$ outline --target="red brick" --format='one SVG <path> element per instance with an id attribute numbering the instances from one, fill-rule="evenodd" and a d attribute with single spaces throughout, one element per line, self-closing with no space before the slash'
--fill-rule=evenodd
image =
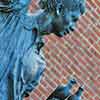
<path id="1" fill-rule="evenodd" d="M 96 10 L 99 16 L 100 13 L 100 8 L 97 8 Z M 99 17 L 99 18 L 100 18 L 100 17 Z"/>
<path id="2" fill-rule="evenodd" d="M 92 27 L 93 31 L 97 34 L 98 37 L 100 37 L 100 32 L 99 28 L 100 30 L 99 25 L 93 25 Z"/>
<path id="3" fill-rule="evenodd" d="M 98 59 L 100 59 L 100 55 L 97 49 L 97 52 L 96 49 L 93 47 L 91 47 L 90 50 L 91 53 L 95 55 Z"/>
<path id="4" fill-rule="evenodd" d="M 100 6 L 100 1 L 99 0 L 95 0 L 95 2 L 98 6 L 99 8 Z"/>
<path id="5" fill-rule="evenodd" d="M 87 34 L 91 34 L 90 35 L 93 39 L 95 43 L 98 39 L 98 38 L 95 32 L 92 28 L 91 26 L 87 31 Z"/>
<path id="6" fill-rule="evenodd" d="M 30 98 L 34 98 L 34 100 L 38 100 L 39 98 L 39 96 L 32 94 L 34 95 L 30 96 L 31 97 L 27 100 L 33 100 Z"/>
<path id="7" fill-rule="evenodd" d="M 97 9 L 91 13 L 92 13 L 95 18 L 96 18 L 96 21 L 97 19 L 100 19 L 100 16 L 99 15 L 100 12 L 99 12 L 100 9 L 99 10 Z M 98 12 L 99 12 L 99 13 Z"/>
<path id="8" fill-rule="evenodd" d="M 96 8 L 96 5 L 93 3 L 96 1 L 92 0 L 87 0 L 92 7 L 95 8 Z M 99 0 L 95 0 L 97 1 Z"/>
<path id="9" fill-rule="evenodd" d="M 86 2 L 86 8 L 89 10 L 91 10 L 91 6 L 89 2 Z"/>
<path id="10" fill-rule="evenodd" d="M 96 100 L 100 100 L 100 97 L 96 96 L 95 99 Z"/>

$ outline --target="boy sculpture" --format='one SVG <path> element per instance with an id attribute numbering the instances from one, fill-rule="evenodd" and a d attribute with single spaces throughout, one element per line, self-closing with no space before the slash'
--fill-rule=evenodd
<path id="1" fill-rule="evenodd" d="M 60 37 L 61 37 L 74 30 L 75 24 L 81 14 L 82 16 L 83 12 L 84 14 L 85 4 L 84 0 L 41 0 L 39 1 L 40 9 L 35 12 L 36 13 L 30 14 L 28 11 L 29 5 L 31 1 L 32 0 L 0 0 L 0 100 L 23 100 L 24 97 L 29 95 L 30 92 L 35 89 L 39 82 L 42 76 L 42 74 L 45 68 L 45 62 L 43 54 L 41 48 L 43 47 L 44 43 L 43 39 L 42 38 L 43 36 L 51 33 L 51 32 L 55 34 Z"/>

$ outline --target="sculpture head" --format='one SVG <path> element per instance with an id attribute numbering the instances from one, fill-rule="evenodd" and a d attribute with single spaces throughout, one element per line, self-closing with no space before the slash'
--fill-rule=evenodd
<path id="1" fill-rule="evenodd" d="M 85 12 L 85 1 L 83 0 L 40 0 L 40 3 L 39 1 L 40 6 L 44 11 L 44 13 L 46 13 L 47 18 L 44 22 L 44 25 L 47 26 L 48 27 L 43 27 L 42 30 L 48 32 L 48 33 L 52 33 L 56 34 L 56 35 L 61 37 L 65 35 L 71 31 L 74 31 L 76 24 L 76 23 L 81 15 Z M 46 21 L 46 25 L 45 25 L 45 21 Z M 46 20 L 48 20 L 48 22 L 47 22 Z"/>
<path id="2" fill-rule="evenodd" d="M 77 80 L 73 77 L 71 77 L 68 82 L 68 83 L 72 85 L 77 84 Z"/>

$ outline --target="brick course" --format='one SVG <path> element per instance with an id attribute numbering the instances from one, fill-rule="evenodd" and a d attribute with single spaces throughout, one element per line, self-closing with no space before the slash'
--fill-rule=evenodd
<path id="1" fill-rule="evenodd" d="M 100 100 L 100 0 L 87 0 L 87 4 L 86 2 L 87 7 L 86 14 L 79 18 L 81 19 L 77 22 L 77 29 L 69 35 L 64 36 L 63 38 L 59 38 L 54 35 L 46 36 L 44 37 L 47 41 L 45 45 L 44 49 L 47 65 L 47 66 L 42 78 L 41 83 L 37 88 L 38 89 L 34 90 L 29 97 L 24 100 L 46 100 L 47 97 L 59 84 L 67 82 L 68 77 L 74 72 L 76 77 L 78 80 L 79 84 L 84 84 L 85 86 L 85 90 L 83 94 L 83 100 Z M 34 6 L 34 4 L 36 8 L 36 5 L 33 3 L 37 0 L 33 0 L 31 7 L 30 5 L 31 11 Z M 73 93 L 77 88 L 79 86 L 74 86 L 76 87 L 73 89 Z"/>

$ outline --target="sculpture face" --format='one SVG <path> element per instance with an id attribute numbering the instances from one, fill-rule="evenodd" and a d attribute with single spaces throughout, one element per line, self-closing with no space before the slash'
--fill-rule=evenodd
<path id="1" fill-rule="evenodd" d="M 63 36 L 69 33 L 71 32 L 69 31 L 74 31 L 76 24 L 76 23 L 78 20 L 80 15 L 81 15 L 79 11 L 78 10 L 72 11 L 67 11 L 67 9 L 65 9 L 63 14 L 59 15 L 60 16 L 55 16 L 53 20 L 52 21 L 52 29 L 53 31 L 52 32 L 59 36 Z"/>
<path id="2" fill-rule="evenodd" d="M 74 31 L 76 23 L 81 15 L 83 14 L 85 10 L 85 5 L 84 7 L 85 3 L 84 0 L 60 0 L 60 1 L 58 0 L 56 0 L 57 4 L 55 6 L 54 3 L 49 4 L 51 3 L 48 0 L 47 3 L 49 2 L 49 3 L 46 7 L 46 4 L 43 6 L 41 2 L 42 0 L 40 2 L 40 6 L 42 6 L 42 7 L 45 11 L 46 12 L 50 13 L 49 14 L 49 15 L 46 13 L 47 18 L 44 22 L 44 25 L 48 27 L 43 27 L 46 29 L 42 29 L 48 32 L 48 33 L 52 32 L 51 33 L 57 34 L 56 35 L 61 37 L 65 35 L 71 31 Z M 45 21 L 46 23 L 48 19 L 49 20 L 49 19 L 52 21 L 48 22 L 49 24 L 45 25 Z M 47 1 L 45 0 L 44 0 L 45 2 Z M 61 1 L 62 1 L 63 2 L 59 2 Z M 49 5 L 49 9 L 48 7 Z"/>

